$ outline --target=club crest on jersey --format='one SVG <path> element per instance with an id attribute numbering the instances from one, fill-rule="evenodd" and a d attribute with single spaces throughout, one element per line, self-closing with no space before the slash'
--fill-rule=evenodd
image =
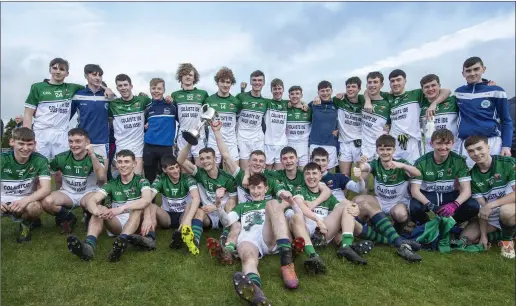
<path id="1" fill-rule="evenodd" d="M 483 100 L 481 103 L 481 107 L 484 108 L 488 108 L 491 104 L 489 100 Z"/>
<path id="2" fill-rule="evenodd" d="M 229 106 L 230 109 L 233 109 L 234 108 L 234 104 L 232 103 L 230 103 Z"/>
<path id="3" fill-rule="evenodd" d="M 446 109 L 450 107 L 450 106 L 449 102 L 446 102 L 442 104 L 444 109 Z"/>
<path id="4" fill-rule="evenodd" d="M 398 175 L 395 174 L 391 175 L 391 180 L 396 180 L 397 176 Z"/>
<path id="5" fill-rule="evenodd" d="M 140 106 L 139 102 L 137 102 L 136 104 L 135 102 L 135 107 L 139 108 Z"/>
<path id="6" fill-rule="evenodd" d="M 452 175 L 452 170 L 453 169 L 449 168 L 447 170 L 447 175 L 450 176 Z"/>
<path id="7" fill-rule="evenodd" d="M 88 170 L 88 166 L 84 166 L 83 169 L 86 173 Z"/>
<path id="8" fill-rule="evenodd" d="M 499 181 L 501 179 L 501 175 L 499 173 L 495 173 L 494 175 L 494 179 L 497 181 Z"/>
<path id="9" fill-rule="evenodd" d="M 196 95 L 197 99 L 201 99 L 201 95 L 199 94 Z"/>
<path id="10" fill-rule="evenodd" d="M 170 108 L 166 107 L 168 108 L 164 108 L 164 113 L 165 115 L 169 115 L 171 112 Z"/>

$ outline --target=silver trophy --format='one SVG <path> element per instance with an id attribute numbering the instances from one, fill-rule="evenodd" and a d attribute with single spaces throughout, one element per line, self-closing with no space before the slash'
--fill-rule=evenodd
<path id="1" fill-rule="evenodd" d="M 218 120 L 218 113 L 212 108 L 205 104 L 202 107 L 202 112 L 200 116 L 200 121 L 196 128 L 191 129 L 182 131 L 182 135 L 185 140 L 190 144 L 194 146 L 198 144 L 198 138 L 199 140 L 201 130 L 207 125 L 211 125 L 212 121 Z"/>

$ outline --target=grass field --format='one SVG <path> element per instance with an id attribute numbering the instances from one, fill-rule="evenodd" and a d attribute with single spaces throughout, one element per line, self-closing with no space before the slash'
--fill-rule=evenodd
<path id="1" fill-rule="evenodd" d="M 32 241 L 23 245 L 15 242 L 17 225 L 4 217 L 2 221 L 1 249 L 1 291 L 2 305 L 214 305 L 244 305 L 233 291 L 231 279 L 234 272 L 240 269 L 239 263 L 232 266 L 222 266 L 210 257 L 204 244 L 205 237 L 219 237 L 219 231 L 209 231 L 205 233 L 200 256 L 194 257 L 185 249 L 177 251 L 168 248 L 171 231 L 161 230 L 157 232 L 157 250 L 151 252 L 141 251 L 129 247 L 119 263 L 109 263 L 106 258 L 113 240 L 104 233 L 100 236 L 94 260 L 90 262 L 83 262 L 67 251 L 65 236 L 60 234 L 51 217 L 43 216 L 43 228 L 33 231 Z M 275 305 L 487 305 L 514 305 L 515 287 L 515 261 L 501 258 L 497 246 L 486 253 L 474 254 L 457 252 L 446 254 L 422 251 L 423 262 L 419 264 L 408 264 L 396 255 L 393 248 L 377 246 L 372 253 L 366 256 L 368 266 L 354 266 L 336 257 L 336 247 L 330 246 L 321 252 L 329 270 L 327 275 L 319 276 L 306 275 L 302 265 L 304 255 L 296 260 L 300 288 L 291 292 L 282 287 L 278 256 L 270 256 L 263 259 L 260 265 L 264 291 Z M 85 234 L 80 223 L 74 232 L 83 239 Z"/>

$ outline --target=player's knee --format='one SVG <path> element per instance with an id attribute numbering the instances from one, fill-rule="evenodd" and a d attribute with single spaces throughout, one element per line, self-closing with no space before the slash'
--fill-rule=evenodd
<path id="1" fill-rule="evenodd" d="M 205 215 L 204 211 L 203 210 L 199 208 L 200 209 L 197 209 L 195 214 L 194 217 L 196 219 L 198 219 L 203 220 L 203 219 Z"/>
<path id="2" fill-rule="evenodd" d="M 407 209 L 406 207 L 401 205 L 397 205 L 390 212 L 393 219 L 397 222 L 406 222 L 408 219 L 408 214 Z"/>
<path id="3" fill-rule="evenodd" d="M 41 205 L 43 209 L 47 211 L 48 210 L 53 206 L 53 202 L 54 202 L 52 195 L 50 195 L 46 197 L 41 201 Z"/>
<path id="4" fill-rule="evenodd" d="M 37 201 L 29 203 L 26 207 L 26 211 L 28 215 L 32 217 L 36 217 L 40 215 L 42 212 L 42 207 L 40 202 L 38 201 Z"/>
<path id="5" fill-rule="evenodd" d="M 273 199 L 273 200 L 268 201 L 266 204 L 266 210 L 273 211 L 275 211 L 278 206 L 279 206 L 279 202 L 278 201 Z"/>
<path id="6" fill-rule="evenodd" d="M 515 204 L 514 203 L 512 204 L 505 205 L 500 208 L 500 222 L 507 226 L 512 226 L 516 225 L 516 213 Z"/>

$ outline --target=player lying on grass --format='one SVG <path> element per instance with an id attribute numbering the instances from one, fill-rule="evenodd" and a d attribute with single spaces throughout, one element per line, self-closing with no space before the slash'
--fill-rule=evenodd
<path id="1" fill-rule="evenodd" d="M 42 200 L 42 207 L 44 211 L 51 215 L 55 215 L 56 223 L 61 225 L 63 233 L 70 234 L 73 230 L 77 220 L 72 210 L 82 205 L 81 201 L 85 196 L 98 189 L 97 184 L 102 185 L 106 182 L 106 172 L 103 157 L 95 153 L 87 132 L 81 128 L 73 128 L 68 133 L 68 138 L 69 150 L 58 154 L 50 161 L 50 167 L 52 171 L 61 171 L 63 179 L 61 189 L 53 192 Z"/>
<path id="2" fill-rule="evenodd" d="M 128 150 L 120 150 L 116 155 L 117 168 L 121 174 L 115 179 L 111 180 L 96 192 L 85 197 L 85 204 L 86 208 L 92 215 L 88 225 L 88 229 L 86 238 L 84 242 L 79 240 L 76 236 L 70 235 L 67 240 L 68 250 L 82 259 L 87 261 L 93 258 L 97 239 L 105 225 L 108 230 L 108 236 L 120 235 L 115 240 L 111 251 L 107 259 L 112 262 L 119 261 L 122 254 L 125 250 L 129 241 L 129 235 L 135 233 L 140 225 L 143 211 L 152 202 L 152 193 L 150 185 L 147 179 L 140 175 L 135 174 L 134 170 L 137 165 L 134 153 Z M 100 204 L 107 196 L 111 196 L 112 208 L 110 209 Z M 147 236 L 155 238 L 155 233 L 150 231 Z"/>
<path id="3" fill-rule="evenodd" d="M 217 200 L 215 204 L 218 208 L 222 224 L 227 227 L 240 220 L 242 229 L 238 237 L 237 250 L 242 261 L 242 272 L 236 272 L 233 277 L 233 284 L 238 295 L 253 305 L 270 305 L 261 288 L 261 281 L 258 271 L 259 259 L 266 255 L 280 252 L 281 273 L 286 288 L 295 289 L 299 285 L 294 266 L 292 248 L 287 223 L 283 213 L 284 209 L 293 203 L 293 198 L 289 197 L 288 203 L 282 202 L 281 204 L 274 200 L 266 201 L 265 196 L 268 188 L 267 179 L 262 173 L 252 175 L 249 179 L 249 188 L 253 201 L 238 204 L 231 212 L 227 213 L 221 203 L 223 195 L 222 189 L 217 191 Z"/>
<path id="4" fill-rule="evenodd" d="M 135 234 L 130 235 L 129 239 L 135 243 L 147 248 L 151 249 L 155 248 L 155 240 L 151 237 L 147 236 L 149 232 L 154 232 L 157 225 L 164 229 L 177 228 L 173 232 L 170 247 L 178 250 L 185 243 L 191 253 L 195 255 L 199 254 L 199 250 L 194 241 L 194 237 L 191 226 L 192 219 L 199 207 L 200 201 L 200 197 L 196 180 L 191 177 L 181 172 L 181 168 L 175 157 L 171 154 L 161 157 L 161 164 L 163 173 L 156 178 L 152 185 L 153 199 L 159 192 L 161 195 L 161 208 L 153 203 L 146 207 L 143 213 L 143 219 L 141 229 L 141 235 Z"/>
<path id="5" fill-rule="evenodd" d="M 467 150 L 470 157 L 475 163 L 471 170 L 472 188 L 472 197 L 480 203 L 481 208 L 477 219 L 471 220 L 461 234 L 461 241 L 464 246 L 478 242 L 482 244 L 486 250 L 489 247 L 488 240 L 492 241 L 499 240 L 499 244 L 501 248 L 501 256 L 508 258 L 515 258 L 514 244 L 513 240 L 516 232 L 515 176 L 516 166 L 514 158 L 495 155 L 490 155 L 490 148 L 487 136 L 470 136 L 465 140 L 464 145 Z"/>
<path id="6" fill-rule="evenodd" d="M 2 154 L 1 159 L 1 170 L 0 174 L 1 186 L 1 211 L 2 217 L 8 216 L 14 221 L 20 223 L 19 234 L 17 241 L 21 243 L 31 240 L 30 230 L 35 226 L 41 226 L 41 222 L 39 218 L 42 210 L 40 201 L 51 193 L 51 181 L 48 162 L 47 158 L 38 153 L 34 152 L 36 144 L 34 132 L 26 127 L 13 129 L 9 144 L 14 150 Z M 36 180 L 39 180 L 39 188 L 35 191 Z"/>

